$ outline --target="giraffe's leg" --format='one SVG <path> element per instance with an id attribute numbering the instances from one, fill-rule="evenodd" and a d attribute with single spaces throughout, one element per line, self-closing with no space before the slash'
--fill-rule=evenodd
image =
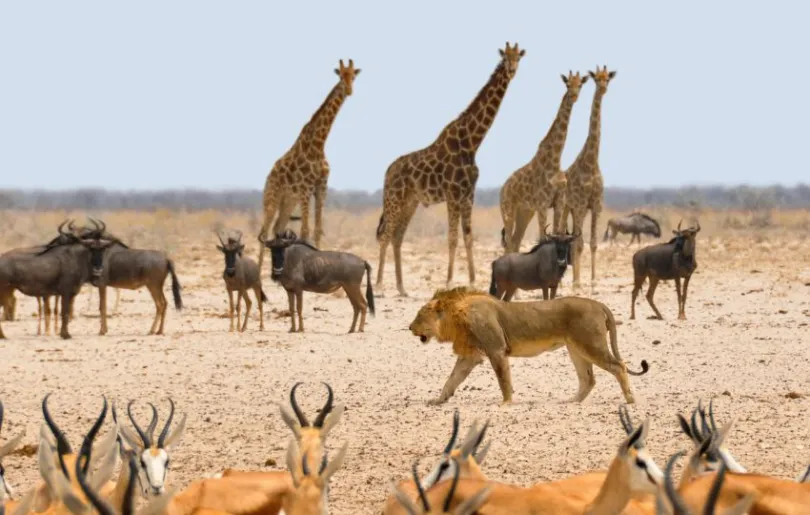
<path id="1" fill-rule="evenodd" d="M 395 267 L 397 287 L 400 296 L 408 296 L 404 286 L 402 268 L 401 248 L 407 228 L 418 206 L 418 202 L 413 202 L 406 206 L 399 219 L 393 235 L 393 248 L 395 263 Z"/>
<path id="2" fill-rule="evenodd" d="M 264 205 L 264 218 L 258 237 L 260 249 L 259 253 L 258 262 L 259 270 L 261 271 L 265 250 L 265 246 L 264 242 L 267 237 L 268 230 L 275 217 L 277 209 L 277 203 L 275 199 L 268 200 L 265 196 Z"/>
<path id="3" fill-rule="evenodd" d="M 564 200 L 564 193 L 559 193 L 553 201 L 553 224 L 552 229 L 555 234 L 565 233 L 565 228 L 563 224 L 563 215 L 565 211 Z"/>
<path id="4" fill-rule="evenodd" d="M 534 212 L 528 209 L 522 208 L 518 208 L 516 212 L 515 228 L 511 242 L 512 244 L 508 251 L 511 252 L 517 252 L 520 250 L 520 246 L 525 234 L 527 228 L 534 214 Z"/>
<path id="5" fill-rule="evenodd" d="M 538 229 L 539 239 L 545 239 L 546 235 L 547 211 L 547 207 L 542 205 L 538 207 L 537 213 Z"/>
<path id="6" fill-rule="evenodd" d="M 503 225 L 502 232 L 502 237 L 501 241 L 504 252 L 509 252 L 512 245 L 513 232 L 515 223 L 515 215 L 516 209 L 508 200 L 501 200 L 500 207 Z"/>
<path id="7" fill-rule="evenodd" d="M 303 194 L 301 197 L 301 232 L 300 237 L 305 240 L 309 240 L 310 227 L 309 222 L 309 217 L 310 201 L 311 199 L 309 194 Z"/>
<path id="8" fill-rule="evenodd" d="M 316 186 L 314 195 L 315 201 L 315 246 L 319 248 L 321 238 L 324 234 L 323 223 L 323 209 L 327 194 L 327 182 L 329 171 L 328 164 L 324 162 L 323 164 L 325 168 L 322 172 L 322 177 Z"/>
<path id="9" fill-rule="evenodd" d="M 455 258 L 458 240 L 458 228 L 460 216 L 460 207 L 457 202 L 448 200 L 447 204 L 448 220 L 448 240 L 449 256 L 446 286 L 449 287 L 453 277 Z"/>
<path id="10" fill-rule="evenodd" d="M 278 210 L 278 216 L 273 227 L 273 236 L 285 230 L 289 222 L 290 217 L 297 204 L 293 197 L 287 197 L 281 201 Z M 307 220 L 307 231 L 308 229 L 308 211 L 306 217 L 302 207 L 302 231 L 303 229 L 304 220 Z"/>
<path id="11" fill-rule="evenodd" d="M 475 270 L 473 250 L 472 217 L 473 200 L 470 199 L 461 206 L 461 226 L 465 247 L 468 272 L 469 284 L 474 286 L 475 280 Z"/>
<path id="12" fill-rule="evenodd" d="M 591 228 L 590 239 L 591 261 L 591 287 L 594 287 L 596 275 L 596 255 L 598 246 L 597 235 L 597 227 L 601 210 L 601 207 L 597 205 L 592 208 L 591 213 Z"/>
<path id="13" fill-rule="evenodd" d="M 584 242 L 581 234 L 585 215 L 585 211 L 579 208 L 572 211 L 574 233 L 579 233 L 579 237 L 575 240 L 575 244 L 573 246 L 573 288 L 576 289 L 580 287 L 580 275 L 581 257 L 584 250 Z"/>

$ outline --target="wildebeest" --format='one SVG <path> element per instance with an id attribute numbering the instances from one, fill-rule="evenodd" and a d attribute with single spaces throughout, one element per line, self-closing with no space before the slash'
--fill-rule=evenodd
<path id="1" fill-rule="evenodd" d="M 375 316 L 374 296 L 370 279 L 371 268 L 368 262 L 357 256 L 346 252 L 324 251 L 318 249 L 306 241 L 298 238 L 292 230 L 285 230 L 263 244 L 271 250 L 272 268 L 272 280 L 281 284 L 287 292 L 291 319 L 290 332 L 296 332 L 295 316 L 298 315 L 298 332 L 304 331 L 302 312 L 303 307 L 302 296 L 304 291 L 319 293 L 331 293 L 342 287 L 350 300 L 354 311 L 353 320 L 349 333 L 354 333 L 359 314 L 360 318 L 359 332 L 364 332 L 365 319 L 367 310 Z M 365 300 L 360 286 L 365 272 L 367 282 Z"/>
<path id="2" fill-rule="evenodd" d="M 237 230 L 237 238 L 229 237 L 227 244 L 222 240 L 221 235 L 217 235 L 221 244 L 216 247 L 224 254 L 225 262 L 225 268 L 223 276 L 229 300 L 230 332 L 234 331 L 234 309 L 233 292 L 237 291 L 236 314 L 236 325 L 239 332 L 244 332 L 247 326 L 251 304 L 248 294 L 248 290 L 252 289 L 255 295 L 258 306 L 260 323 L 260 331 L 264 331 L 263 304 L 268 299 L 262 289 L 260 270 L 256 262 L 250 258 L 243 255 L 245 245 L 241 242 L 242 232 Z M 239 321 L 241 314 L 241 302 L 243 298 L 246 306 L 243 324 L 239 328 Z"/>
<path id="3" fill-rule="evenodd" d="M 660 280 L 674 279 L 677 294 L 679 319 L 686 320 L 685 307 L 689 282 L 692 274 L 697 267 L 696 256 L 696 235 L 700 230 L 700 223 L 695 227 L 682 230 L 680 221 L 677 228 L 673 232 L 675 237 L 668 242 L 649 246 L 638 251 L 634 254 L 632 259 L 635 281 L 632 293 L 630 319 L 635 319 L 635 304 L 637 296 L 643 285 L 645 279 L 649 277 L 649 285 L 646 296 L 648 302 L 655 313 L 657 319 L 664 319 L 654 304 L 653 299 L 656 288 Z M 683 277 L 683 290 L 681 290 L 681 281 Z"/>
<path id="4" fill-rule="evenodd" d="M 90 283 L 99 289 L 99 306 L 101 317 L 100 335 L 107 334 L 106 311 L 106 287 L 136 290 L 146 286 L 155 303 L 156 313 L 148 335 L 162 335 L 168 303 L 163 288 L 167 276 L 171 274 L 171 286 L 176 310 L 182 310 L 181 288 L 175 270 L 173 261 L 162 251 L 139 249 L 132 249 L 106 231 L 106 226 L 103 222 L 90 219 L 96 226 L 96 230 L 87 235 L 95 241 L 103 243 L 103 252 L 98 251 L 94 254 L 92 272 Z"/>
<path id="5" fill-rule="evenodd" d="M 74 298 L 84 283 L 91 279 L 91 263 L 90 254 L 95 243 L 79 239 L 75 234 L 65 233 L 60 227 L 60 235 L 65 236 L 68 242 L 50 246 L 35 254 L 22 253 L 0 256 L 0 298 L 5 298 L 16 289 L 26 295 L 36 297 L 60 296 L 62 305 L 62 323 L 60 335 L 63 339 L 70 339 L 68 325 L 70 318 L 70 308 Z M 0 339 L 5 337 L 0 326 Z"/>
<path id="6" fill-rule="evenodd" d="M 555 299 L 558 286 L 568 266 L 571 262 L 571 243 L 579 236 L 568 234 L 549 234 L 529 251 L 525 253 L 510 253 L 500 257 L 492 262 L 492 273 L 489 293 L 498 298 L 507 301 L 511 299 L 517 289 L 530 291 L 542 288 L 544 300 L 549 300 L 549 289 L 551 299 Z"/>
<path id="7" fill-rule="evenodd" d="M 659 223 L 653 218 L 645 213 L 635 212 L 622 217 L 612 218 L 608 220 L 606 229 L 604 235 L 604 242 L 610 237 L 611 244 L 613 243 L 618 233 L 631 234 L 631 239 L 628 246 L 635 240 L 641 243 L 641 234 L 647 234 L 656 238 L 661 238 L 661 232 Z"/>

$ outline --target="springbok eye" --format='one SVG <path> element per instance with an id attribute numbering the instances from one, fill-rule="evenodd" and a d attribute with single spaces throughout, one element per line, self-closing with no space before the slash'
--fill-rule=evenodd
<path id="1" fill-rule="evenodd" d="M 646 470 L 647 466 L 646 462 L 640 459 L 641 458 L 636 458 L 636 464 L 639 468 L 644 469 Z"/>

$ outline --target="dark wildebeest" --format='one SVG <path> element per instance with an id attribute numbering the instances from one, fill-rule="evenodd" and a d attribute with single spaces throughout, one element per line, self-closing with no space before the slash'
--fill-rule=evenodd
<path id="1" fill-rule="evenodd" d="M 106 311 L 106 287 L 136 290 L 146 286 L 155 303 L 156 313 L 148 335 L 162 335 L 163 331 L 168 303 L 163 288 L 167 276 L 171 273 L 172 291 L 176 310 L 182 310 L 181 288 L 175 270 L 173 261 L 162 251 L 138 249 L 131 249 L 119 240 L 106 232 L 106 226 L 103 222 L 90 219 L 97 228 L 88 235 L 94 241 L 103 242 L 104 253 L 94 254 L 90 283 L 99 289 L 99 306 L 101 317 L 100 335 L 107 334 Z M 110 239 L 103 239 L 106 235 Z"/>
<path id="2" fill-rule="evenodd" d="M 22 253 L 4 256 L 0 256 L 0 298 L 5 298 L 16 289 L 26 295 L 35 297 L 60 296 L 62 304 L 62 324 L 60 335 L 63 339 L 69 339 L 68 323 L 70 319 L 70 308 L 74 298 L 83 284 L 91 279 L 91 254 L 97 245 L 94 241 L 80 240 L 75 234 L 65 233 L 60 228 L 60 234 L 71 242 L 47 247 L 39 253 L 33 254 Z M 0 338 L 4 338 L 2 328 L 0 328 Z"/>
<path id="3" fill-rule="evenodd" d="M 548 235 L 529 251 L 525 253 L 510 253 L 500 257 L 492 262 L 492 273 L 489 293 L 498 298 L 507 301 L 511 299 L 517 289 L 529 291 L 542 288 L 544 300 L 549 300 L 549 289 L 551 299 L 555 299 L 558 286 L 568 266 L 571 262 L 571 243 L 579 236 L 566 234 Z"/>
<path id="4" fill-rule="evenodd" d="M 604 241 L 607 241 L 610 233 L 610 240 L 612 245 L 618 233 L 631 234 L 631 239 L 628 246 L 635 240 L 641 243 L 641 234 L 647 234 L 657 238 L 661 237 L 660 225 L 655 219 L 644 213 L 635 212 L 622 217 L 612 218 L 608 220 L 606 230 L 604 234 Z"/>
<path id="5" fill-rule="evenodd" d="M 272 280 L 281 284 L 287 292 L 291 319 L 290 332 L 296 332 L 295 313 L 298 317 L 298 332 L 304 331 L 302 312 L 303 307 L 302 296 L 304 291 L 319 293 L 331 293 L 342 287 L 350 301 L 354 311 L 353 320 L 349 333 L 354 332 L 360 314 L 359 332 L 364 332 L 364 328 L 367 310 L 375 316 L 374 296 L 370 279 L 371 268 L 368 262 L 353 254 L 342 252 L 320 250 L 304 240 L 298 239 L 293 231 L 287 230 L 276 235 L 273 240 L 261 242 L 271 251 L 272 265 Z M 361 285 L 364 273 L 367 280 L 365 300 L 362 293 Z"/>
<path id="6" fill-rule="evenodd" d="M 234 332 L 234 309 L 233 292 L 237 291 L 236 314 L 236 325 L 239 332 L 244 332 L 247 326 L 251 304 L 247 290 L 252 289 L 255 295 L 258 306 L 260 322 L 260 331 L 264 331 L 263 310 L 263 303 L 268 300 L 262 288 L 259 266 L 255 261 L 248 257 L 242 256 L 245 246 L 241 241 L 242 235 L 241 231 L 237 231 L 237 239 L 228 238 L 228 243 L 223 242 L 221 235 L 217 235 L 221 244 L 216 247 L 224 254 L 225 262 L 225 269 L 223 273 L 223 277 L 229 298 L 230 332 Z M 239 328 L 239 320 L 241 316 L 241 302 L 243 298 L 246 306 L 243 324 Z"/>
<path id="7" fill-rule="evenodd" d="M 668 242 L 649 246 L 636 252 L 632 259 L 635 281 L 632 295 L 630 320 L 635 318 L 635 302 L 645 280 L 649 276 L 649 285 L 646 297 L 658 320 L 664 319 L 654 304 L 653 299 L 656 288 L 660 280 L 674 279 L 677 294 L 679 319 L 686 320 L 685 306 L 690 278 L 697 266 L 695 255 L 696 251 L 696 235 L 700 230 L 700 223 L 695 227 L 682 230 L 680 221 L 677 230 L 672 231 L 676 236 Z M 681 278 L 685 281 L 681 290 Z"/>

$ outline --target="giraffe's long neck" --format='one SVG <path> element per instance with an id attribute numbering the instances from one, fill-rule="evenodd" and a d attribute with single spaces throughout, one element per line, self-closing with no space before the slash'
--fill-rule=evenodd
<path id="1" fill-rule="evenodd" d="M 560 168 L 561 157 L 567 136 L 568 128 L 572 110 L 575 100 L 567 91 L 563 98 L 556 117 L 546 135 L 540 143 L 535 157 L 548 156 L 549 162 L 558 169 Z"/>
<path id="2" fill-rule="evenodd" d="M 346 98 L 345 90 L 341 81 L 330 92 L 325 100 L 302 130 L 298 140 L 303 145 L 310 149 L 323 152 L 328 135 L 339 111 Z"/>
<path id="3" fill-rule="evenodd" d="M 584 147 L 583 152 L 586 157 L 594 162 L 598 162 L 601 132 L 601 108 L 604 92 L 601 88 L 597 87 L 595 92 L 591 110 L 590 118 L 589 131 Z"/>
<path id="4" fill-rule="evenodd" d="M 465 150 L 477 151 L 493 122 L 503 99 L 511 79 L 503 62 L 501 62 L 496 68 L 489 80 L 466 109 L 460 114 L 458 118 L 447 126 L 439 137 L 452 136 L 457 133 Z"/>

